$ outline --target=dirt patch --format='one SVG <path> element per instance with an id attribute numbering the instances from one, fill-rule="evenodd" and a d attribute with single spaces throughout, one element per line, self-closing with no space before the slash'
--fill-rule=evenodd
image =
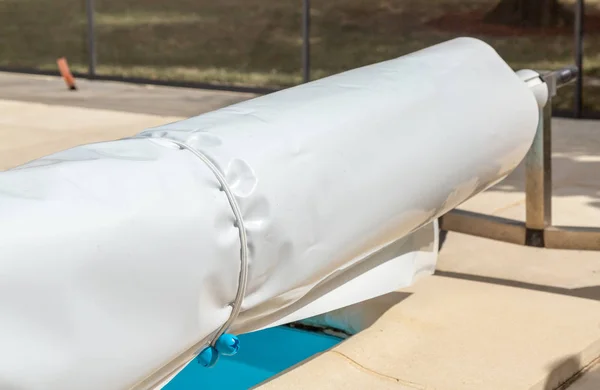
<path id="1" fill-rule="evenodd" d="M 570 36 L 574 34 L 573 27 L 531 28 L 533 27 L 518 27 L 484 22 L 484 16 L 487 11 L 474 11 L 463 13 L 449 13 L 437 18 L 427 21 L 427 25 L 438 30 L 454 33 L 498 37 L 523 36 Z M 600 14 L 587 14 L 584 20 L 584 34 L 600 34 Z"/>

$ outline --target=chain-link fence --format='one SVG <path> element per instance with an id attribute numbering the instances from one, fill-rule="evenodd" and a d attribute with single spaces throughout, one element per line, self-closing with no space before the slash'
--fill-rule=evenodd
<path id="1" fill-rule="evenodd" d="M 121 79 L 140 82 L 264 91 L 282 88 L 359 66 L 392 58 L 459 36 L 473 36 L 487 41 L 516 69 L 527 68 L 547 70 L 576 63 L 583 66 L 583 74 L 578 83 L 561 92 L 555 103 L 560 113 L 571 116 L 600 116 L 600 40 L 595 37 L 600 31 L 600 0 L 586 0 L 584 11 L 583 0 L 280 0 L 52 0 L 0 0 L 0 70 L 56 72 L 56 58 L 65 56 L 75 74 L 92 78 Z M 585 42 L 581 31 L 585 26 Z"/>

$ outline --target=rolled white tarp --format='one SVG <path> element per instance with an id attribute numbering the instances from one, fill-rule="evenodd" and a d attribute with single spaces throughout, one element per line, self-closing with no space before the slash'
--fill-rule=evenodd
<path id="1" fill-rule="evenodd" d="M 96 390 L 155 387 L 194 356 L 228 320 L 241 283 L 241 249 L 247 248 L 247 282 L 239 315 L 235 317 L 230 332 L 247 332 L 317 315 L 407 286 L 418 276 L 433 272 L 437 255 L 436 218 L 505 177 L 525 156 L 538 125 L 538 105 L 532 92 L 491 47 L 477 40 L 464 38 L 447 42 L 397 59 L 353 70 L 195 117 L 144 131 L 136 138 L 80 146 L 32 162 L 0 174 L 0 390 Z"/>

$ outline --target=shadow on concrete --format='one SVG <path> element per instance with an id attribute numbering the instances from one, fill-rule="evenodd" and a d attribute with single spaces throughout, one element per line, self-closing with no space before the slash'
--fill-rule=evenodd
<path id="1" fill-rule="evenodd" d="M 362 327 L 359 331 L 367 328 L 371 326 L 389 310 L 412 295 L 411 293 L 395 291 L 387 294 L 364 301 L 355 305 L 360 311 L 360 307 L 364 308 L 364 315 L 360 319 Z"/>
<path id="2" fill-rule="evenodd" d="M 297 322 L 303 326 L 329 328 L 340 331 L 349 335 L 353 335 L 366 329 L 371 326 L 388 311 L 399 303 L 408 298 L 413 293 L 395 291 L 390 293 L 367 300 L 323 314 Z"/>
<path id="3" fill-rule="evenodd" d="M 584 367 L 584 366 L 578 356 L 572 355 L 557 361 L 549 367 L 549 373 L 542 387 L 535 387 L 541 390 L 562 390 L 568 388 L 575 381 L 579 378 Z"/>
<path id="4" fill-rule="evenodd" d="M 364 301 L 320 315 L 313 317 L 294 323 L 291 327 L 298 328 L 304 328 L 308 330 L 317 331 L 322 328 L 338 330 L 349 335 L 353 335 L 371 326 L 381 317 L 394 306 L 411 296 L 411 293 L 394 291 L 390 293 Z M 332 350 L 335 346 L 332 347 L 320 353 L 314 355 L 280 372 L 253 388 L 257 388 L 261 385 L 274 380 L 300 366 L 305 364 L 326 353 Z"/>
<path id="5" fill-rule="evenodd" d="M 594 286 L 570 289 L 552 286 L 542 285 L 524 282 L 506 279 L 462 273 L 444 271 L 436 270 L 435 275 L 446 277 L 466 280 L 485 283 L 495 284 L 504 286 L 520 288 L 556 294 L 600 301 L 600 286 Z"/>
<path id="6" fill-rule="evenodd" d="M 438 250 L 442 251 L 441 250 L 445 242 L 447 237 L 448 231 L 439 229 L 439 243 Z"/>
<path id="7" fill-rule="evenodd" d="M 520 288 L 562 295 L 595 300 L 600 300 L 600 286 L 595 286 L 572 289 L 561 288 L 552 286 L 541 285 L 505 279 L 482 276 L 476 275 L 442 271 L 436 271 L 435 274 L 439 276 L 500 285 L 504 286 Z M 532 388 L 538 390 L 564 390 L 571 386 L 582 374 L 587 364 L 582 362 L 578 356 L 573 355 L 562 359 L 558 360 L 548 368 L 549 372 L 545 380 Z"/>

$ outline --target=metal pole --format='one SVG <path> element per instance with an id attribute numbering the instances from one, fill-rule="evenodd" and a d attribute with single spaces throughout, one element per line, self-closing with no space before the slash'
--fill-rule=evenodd
<path id="1" fill-rule="evenodd" d="M 584 0 L 577 0 L 575 12 L 575 35 L 574 33 L 575 40 L 575 63 L 578 69 L 578 73 L 576 81 L 574 100 L 574 113 L 576 118 L 581 118 L 583 106 L 583 39 L 584 17 Z"/>
<path id="2" fill-rule="evenodd" d="M 302 30 L 303 37 L 302 50 L 302 60 L 303 82 L 310 82 L 310 0 L 303 0 Z"/>
<path id="3" fill-rule="evenodd" d="M 94 0 L 86 0 L 87 27 L 88 47 L 88 73 L 90 77 L 96 76 L 96 58 L 95 35 L 95 27 L 94 4 Z"/>
<path id="4" fill-rule="evenodd" d="M 551 225 L 551 197 L 552 193 L 551 148 L 551 126 L 552 102 L 550 97 L 544 108 L 540 113 L 540 118 L 532 146 L 527 155 L 526 160 L 526 236 L 526 244 L 531 246 L 544 247 L 544 230 Z"/>

